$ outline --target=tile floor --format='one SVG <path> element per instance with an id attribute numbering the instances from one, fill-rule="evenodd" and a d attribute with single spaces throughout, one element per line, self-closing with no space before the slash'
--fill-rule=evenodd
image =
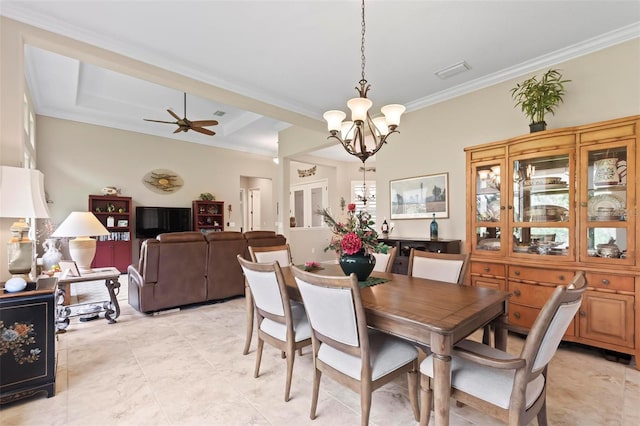
<path id="1" fill-rule="evenodd" d="M 93 425 L 104 424 L 127 425 L 356 425 L 360 424 L 360 396 L 326 378 L 322 380 L 317 420 L 309 420 L 312 375 L 312 359 L 307 347 L 302 357 L 296 357 L 290 402 L 284 403 L 285 364 L 277 350 L 265 345 L 260 377 L 254 380 L 255 339 L 249 355 L 243 356 L 245 304 L 242 298 L 222 303 L 166 312 L 152 317 L 138 313 L 126 302 L 126 276 L 122 276 L 120 299 L 122 312 L 117 324 L 108 325 L 103 319 L 82 323 L 74 318 L 67 332 L 58 336 L 56 396 L 49 398 L 39 395 L 0 408 L 0 425 Z M 563 344 L 550 366 L 550 381 L 547 398 L 549 425 L 640 425 L 640 373 L 635 367 L 605 360 L 599 351 L 581 346 Z M 415 425 L 407 396 L 406 381 L 403 377 L 374 392 L 370 425 Z M 500 423 L 467 407 L 459 408 L 452 404 L 451 425 L 492 425 Z M 523 338 L 510 336 L 507 350 L 517 353 Z M 99 285 L 93 287 L 93 292 L 101 290 Z"/>

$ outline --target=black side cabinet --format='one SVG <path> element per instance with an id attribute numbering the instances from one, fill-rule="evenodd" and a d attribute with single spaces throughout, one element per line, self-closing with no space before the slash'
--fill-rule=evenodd
<path id="1" fill-rule="evenodd" d="M 55 394 L 55 310 L 56 278 L 44 278 L 35 283 L 30 283 L 25 291 L 10 293 L 0 290 L 0 404 L 31 396 L 44 390 L 49 398 Z"/>
<path id="2" fill-rule="evenodd" d="M 397 255 L 394 263 L 392 272 L 406 275 L 408 272 L 408 265 L 409 255 L 412 247 L 418 250 L 440 253 L 447 253 L 456 254 L 460 253 L 460 246 L 461 240 L 450 240 L 440 239 L 436 240 L 426 239 L 397 238 L 378 239 L 387 245 L 397 247 Z"/>

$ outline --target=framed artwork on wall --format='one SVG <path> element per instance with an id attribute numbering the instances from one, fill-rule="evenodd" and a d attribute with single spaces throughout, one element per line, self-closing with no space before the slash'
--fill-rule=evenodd
<path id="1" fill-rule="evenodd" d="M 449 206 L 448 173 L 435 174 L 423 176 L 400 179 L 390 181 L 391 219 L 417 219 L 432 218 L 434 213 L 436 218 L 449 218 Z"/>

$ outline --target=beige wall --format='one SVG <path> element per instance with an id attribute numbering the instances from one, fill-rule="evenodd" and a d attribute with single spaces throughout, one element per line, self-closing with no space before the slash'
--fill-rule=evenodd
<path id="1" fill-rule="evenodd" d="M 440 237 L 447 239 L 465 239 L 465 147 L 517 136 L 528 132 L 528 122 L 520 110 L 513 107 L 509 89 L 536 72 L 431 106 L 404 114 L 400 127 L 401 134 L 394 135 L 376 156 L 378 199 L 378 217 L 390 217 L 389 180 L 445 172 L 449 172 L 450 214 L 449 219 L 438 219 Z M 560 105 L 555 115 L 547 118 L 549 129 L 585 124 L 592 122 L 640 114 L 640 39 L 635 39 L 597 52 L 555 65 L 570 82 L 566 85 L 565 103 Z M 326 133 L 296 128 L 291 128 L 282 132 L 279 140 L 282 153 L 295 157 L 296 152 L 309 152 L 314 142 L 319 148 L 326 143 Z M 394 220 L 395 229 L 391 236 L 428 237 L 428 219 L 417 220 Z"/>

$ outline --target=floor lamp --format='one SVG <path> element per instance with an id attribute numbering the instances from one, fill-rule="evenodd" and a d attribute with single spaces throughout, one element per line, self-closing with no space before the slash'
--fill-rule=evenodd
<path id="1" fill-rule="evenodd" d="M 30 281 L 29 275 L 32 269 L 35 258 L 35 243 L 29 239 L 30 224 L 26 222 L 24 218 L 50 218 L 44 193 L 44 176 L 39 170 L 5 166 L 0 166 L 0 217 L 7 218 L 17 218 L 21 220 L 13 223 L 10 229 L 11 237 L 8 246 L 8 270 L 13 276 L 22 278 L 26 281 Z"/>
<path id="2" fill-rule="evenodd" d="M 69 250 L 71 258 L 75 261 L 80 272 L 92 272 L 91 268 L 91 264 L 94 258 L 96 250 L 96 240 L 91 236 L 104 236 L 109 235 L 109 231 L 103 225 L 92 212 L 76 212 L 71 213 L 58 227 L 52 235 L 52 237 L 75 237 L 69 241 Z"/>

